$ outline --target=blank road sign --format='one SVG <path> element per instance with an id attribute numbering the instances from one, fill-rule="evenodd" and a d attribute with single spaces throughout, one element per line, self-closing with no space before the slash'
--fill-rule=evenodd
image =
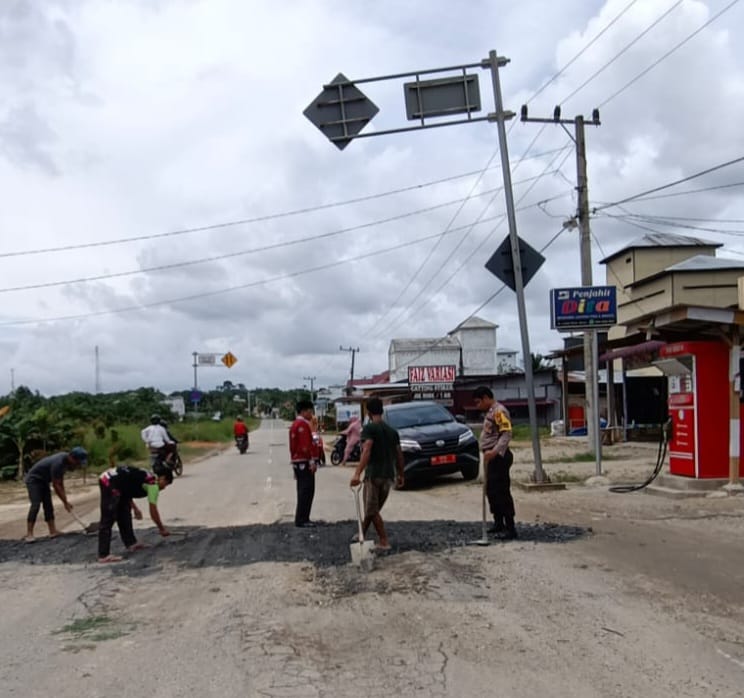
<path id="1" fill-rule="evenodd" d="M 331 142 L 341 150 L 350 142 L 379 111 L 378 107 L 361 92 L 355 85 L 351 84 L 343 74 L 339 73 L 333 80 L 311 103 L 302 113 L 327 136 Z"/>
<path id="2" fill-rule="evenodd" d="M 511 243 L 508 235 L 484 266 L 512 290 L 516 291 Z M 523 240 L 518 238 L 519 250 L 523 284 L 525 287 L 546 259 L 536 250 Z"/>

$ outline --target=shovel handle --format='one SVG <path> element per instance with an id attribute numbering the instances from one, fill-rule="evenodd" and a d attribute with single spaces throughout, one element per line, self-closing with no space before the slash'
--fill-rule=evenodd
<path id="1" fill-rule="evenodd" d="M 360 498 L 361 498 L 362 484 L 352 488 L 351 487 L 355 503 L 357 516 L 358 528 L 358 535 L 360 544 L 364 542 L 363 523 L 362 518 Z"/>

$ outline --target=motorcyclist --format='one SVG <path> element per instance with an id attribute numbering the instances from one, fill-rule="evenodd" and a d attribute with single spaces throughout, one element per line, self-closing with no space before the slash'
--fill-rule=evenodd
<path id="1" fill-rule="evenodd" d="M 247 445 L 248 437 L 248 429 L 246 424 L 241 416 L 237 416 L 233 426 L 233 430 L 236 443 L 238 443 L 244 439 L 245 439 Z"/>
<path id="2" fill-rule="evenodd" d="M 161 418 L 160 422 L 160 426 L 162 426 L 172 443 L 165 445 L 163 449 L 164 454 L 164 458 L 167 463 L 172 463 L 178 448 L 177 445 L 179 442 L 172 434 L 169 430 L 167 422 Z"/>
<path id="3" fill-rule="evenodd" d="M 151 465 L 155 464 L 161 455 L 168 461 L 172 453 L 171 449 L 175 446 L 175 442 L 169 435 L 167 430 L 161 425 L 161 419 L 159 414 L 152 414 L 150 420 L 150 425 L 144 428 L 141 432 L 141 437 L 147 446 L 150 454 L 150 461 Z"/>
<path id="4" fill-rule="evenodd" d="M 341 464 L 344 465 L 353 453 L 355 446 L 361 441 L 361 419 L 357 416 L 352 416 L 346 429 L 339 433 L 346 436 L 346 446 Z"/>
<path id="5" fill-rule="evenodd" d="M 241 416 L 237 416 L 233 426 L 234 435 L 236 439 L 239 437 L 246 436 L 248 433 L 248 429 Z"/>

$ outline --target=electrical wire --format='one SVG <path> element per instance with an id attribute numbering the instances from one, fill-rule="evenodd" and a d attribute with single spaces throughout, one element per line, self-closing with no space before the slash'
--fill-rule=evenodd
<path id="1" fill-rule="evenodd" d="M 682 4 L 683 0 L 678 0 L 644 30 L 639 34 L 630 42 L 623 47 L 618 53 L 602 66 L 559 103 L 562 105 L 581 90 L 609 67 L 634 45 Z"/>
<path id="2" fill-rule="evenodd" d="M 62 252 L 108 246 L 163 238 L 201 232 L 213 231 L 238 226 L 262 222 L 311 213 L 374 200 L 398 194 L 421 189 L 483 173 L 486 168 L 395 189 L 345 200 L 247 218 L 228 221 L 207 225 L 177 229 L 165 232 L 100 241 L 18 251 L 0 252 L 0 258 L 5 258 Z M 555 149 L 529 156 L 525 155 L 525 159 L 535 159 L 556 153 Z M 500 169 L 500 165 L 492 169 Z"/>
<path id="3" fill-rule="evenodd" d="M 359 261 L 416 245 L 434 239 L 442 233 L 436 233 L 390 247 L 375 250 L 358 256 L 345 258 L 321 265 L 296 271 L 265 279 L 186 296 L 140 304 L 119 308 L 89 312 L 80 314 L 0 322 L 0 327 L 47 323 L 82 319 L 142 310 L 167 305 L 209 298 L 244 289 L 261 286 L 278 281 L 289 279 Z M 454 234 L 455 229 L 446 234 Z"/>
<path id="4" fill-rule="evenodd" d="M 637 221 L 658 225 L 688 230 L 740 237 L 744 236 L 744 230 L 730 230 L 682 223 L 681 221 L 668 221 L 661 217 L 650 216 L 646 216 L 635 214 L 626 214 L 622 215 L 609 215 L 606 217 L 626 222 Z"/>
<path id="5" fill-rule="evenodd" d="M 504 283 L 502 285 L 456 326 L 459 327 L 469 320 L 476 316 L 480 311 L 488 305 L 508 287 Z M 398 369 L 402 369 L 406 368 L 448 339 L 451 333 L 449 333 L 437 339 L 424 350 L 399 366 Z M 541 253 L 545 252 L 566 229 L 562 226 L 539 251 Z"/>
<path id="6" fill-rule="evenodd" d="M 506 219 L 506 214 L 503 214 L 502 218 L 475 248 L 436 289 L 433 293 L 431 293 L 421 305 L 413 310 L 413 305 L 423 294 L 427 287 L 422 288 L 413 300 L 409 305 L 409 311 L 405 308 L 397 315 L 395 319 L 384 328 L 382 332 L 378 332 L 376 336 L 378 336 L 383 332 L 389 332 L 413 314 L 419 313 L 454 277 L 482 248 L 493 236 L 498 229 L 500 224 Z M 539 180 L 538 178 L 532 184 L 522 195 L 517 201 L 517 205 L 526 197 Z M 539 203 L 545 203 L 563 196 L 562 194 L 551 199 L 544 200 Z M 436 273 L 434 277 L 442 270 L 444 265 L 442 265 Z M 559 170 L 563 166 L 563 162 L 555 168 Z M 549 167 L 553 165 L 553 160 L 546 166 Z M 463 243 L 461 241 L 456 249 Z M 565 157 L 571 154 L 569 152 Z"/>
<path id="7" fill-rule="evenodd" d="M 528 105 L 573 64 L 577 60 L 629 10 L 639 0 L 632 0 L 629 4 L 625 6 L 621 12 L 617 15 L 589 42 L 571 59 L 537 90 L 525 103 Z"/>
<path id="8" fill-rule="evenodd" d="M 740 1 L 738 0 L 733 0 L 731 2 L 693 32 L 681 41 L 633 78 L 609 97 L 599 104 L 599 108 L 603 107 L 643 77 L 654 68 L 702 31 L 735 5 Z"/>
<path id="9" fill-rule="evenodd" d="M 744 161 L 744 155 L 725 162 L 724 162 L 693 174 L 660 186 L 644 191 L 640 193 L 614 202 L 601 205 L 592 209 L 592 213 L 594 213 L 626 203 L 640 199 L 649 195 L 687 182 L 711 173 L 739 163 Z"/>
<path id="10" fill-rule="evenodd" d="M 125 277 L 141 274 L 175 269 L 229 259 L 321 240 L 419 215 L 450 206 L 463 201 L 463 198 L 450 201 L 397 215 L 327 232 L 288 241 L 284 241 L 218 255 L 119 272 L 115 272 L 86 277 L 12 287 L 0 288 L 0 293 L 46 288 Z M 484 196 L 500 191 L 503 187 L 480 192 L 477 197 Z M 520 181 L 520 184 L 529 182 L 540 177 L 537 176 Z M 460 230 L 469 226 L 464 226 L 456 229 Z"/>

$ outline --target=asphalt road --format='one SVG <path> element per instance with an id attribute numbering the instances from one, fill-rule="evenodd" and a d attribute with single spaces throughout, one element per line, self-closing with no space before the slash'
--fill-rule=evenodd
<path id="1" fill-rule="evenodd" d="M 0 586 L 2 593 L 0 687 L 10 696 L 109 696 L 145 692 L 151 696 L 676 696 L 744 696 L 744 588 L 741 501 L 682 506 L 647 498 L 620 499 L 587 489 L 542 497 L 518 494 L 520 541 L 481 547 L 467 545 L 480 536 L 480 489 L 456 476 L 412 491 L 394 492 L 384 511 L 394 551 L 378 558 L 374 570 L 366 573 L 349 566 L 349 540 L 355 530 L 353 501 L 348 485 L 352 469 L 328 467 L 319 470 L 313 518 L 322 522 L 316 530 L 293 527 L 294 486 L 287 460 L 287 432 L 284 423 L 268 422 L 251 436 L 251 450 L 242 457 L 234 449 L 192 466 L 161 495 L 161 514 L 175 535 L 163 540 L 147 519 L 138 524 L 138 536 L 151 546 L 117 565 L 101 566 L 95 560 L 95 540 L 69 525 L 63 538 L 27 546 L 11 538 L 0 539 Z"/>

